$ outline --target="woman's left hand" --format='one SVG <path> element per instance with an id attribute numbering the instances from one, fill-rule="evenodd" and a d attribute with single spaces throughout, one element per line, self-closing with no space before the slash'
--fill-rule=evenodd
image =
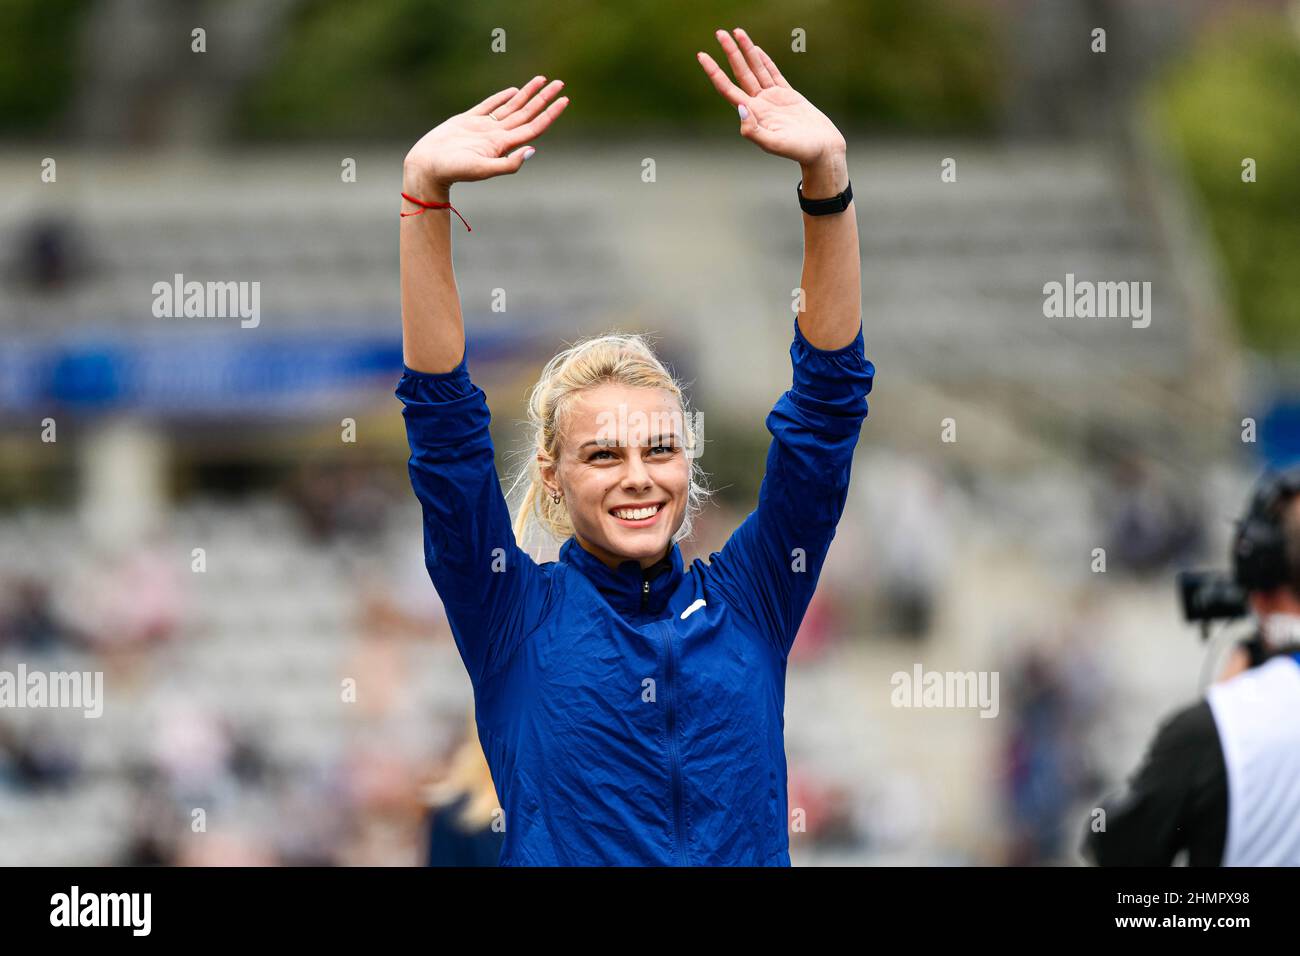
<path id="1" fill-rule="evenodd" d="M 845 140 L 831 120 L 788 83 L 767 53 L 755 45 L 744 31 L 736 28 L 734 37 L 720 29 L 716 34 L 736 78 L 734 84 L 707 53 L 699 52 L 697 59 L 720 94 L 739 109 L 741 117 L 741 134 L 767 152 L 796 161 L 806 169 L 833 163 L 847 152 Z"/>

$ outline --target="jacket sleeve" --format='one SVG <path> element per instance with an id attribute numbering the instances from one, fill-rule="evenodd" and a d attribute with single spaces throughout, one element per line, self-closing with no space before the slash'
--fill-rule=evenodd
<path id="1" fill-rule="evenodd" d="M 866 397 L 872 389 L 875 368 L 865 356 L 861 326 L 854 341 L 836 350 L 818 350 L 805 339 L 795 319 L 792 347 L 793 383 L 768 416 L 766 424 L 772 436 L 757 506 L 709 561 L 714 580 L 727 603 L 771 637 L 780 652 L 788 655 L 813 592 L 847 498 L 852 459 L 861 426 L 868 413 Z"/>
<path id="2" fill-rule="evenodd" d="M 493 446 L 489 432 L 490 416 L 483 391 L 470 381 L 465 357 L 456 369 L 446 373 L 423 373 L 404 366 L 395 394 L 401 400 L 411 454 L 408 467 L 413 488 L 422 508 L 425 558 L 428 573 L 444 605 L 456 644 L 475 687 L 504 662 L 540 618 L 546 595 L 547 574 L 515 543 L 510 517 L 495 466 Z"/>
<path id="3" fill-rule="evenodd" d="M 1169 866 L 1181 849 L 1191 850 L 1191 865 L 1217 865 L 1221 860 L 1226 834 L 1228 797 L 1226 771 L 1213 714 L 1207 702 L 1202 701 L 1171 716 L 1159 728 L 1142 761 L 1130 779 L 1124 792 L 1101 803 L 1105 815 L 1095 822 L 1090 818 L 1081 849 L 1083 857 L 1100 866 Z"/>

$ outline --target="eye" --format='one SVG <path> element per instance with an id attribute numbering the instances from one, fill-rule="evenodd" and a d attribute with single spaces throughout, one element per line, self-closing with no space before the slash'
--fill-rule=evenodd
<path id="1" fill-rule="evenodd" d="M 598 449 L 589 456 L 587 460 L 589 461 L 606 460 L 612 460 L 617 457 L 607 449 Z"/>
<path id="2" fill-rule="evenodd" d="M 674 454 L 677 449 L 675 445 L 665 445 L 664 444 L 653 446 L 650 450 L 650 454 L 661 456 Z"/>

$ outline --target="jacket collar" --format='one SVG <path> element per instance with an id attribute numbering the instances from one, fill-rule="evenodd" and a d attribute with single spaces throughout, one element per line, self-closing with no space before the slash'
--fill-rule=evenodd
<path id="1" fill-rule="evenodd" d="M 580 545 L 572 535 L 562 546 L 559 553 L 559 562 L 573 566 L 587 577 L 613 607 L 622 613 L 642 612 L 656 614 L 661 612 L 683 578 L 683 560 L 679 546 L 674 542 L 660 561 L 643 571 L 637 561 L 630 559 L 622 562 L 616 569 L 611 568 Z"/>

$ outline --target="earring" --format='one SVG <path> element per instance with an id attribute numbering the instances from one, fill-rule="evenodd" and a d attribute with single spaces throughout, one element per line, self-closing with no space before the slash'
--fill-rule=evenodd
<path id="1" fill-rule="evenodd" d="M 558 504 L 560 500 L 561 496 L 559 492 L 552 492 L 551 497 L 554 504 Z"/>

